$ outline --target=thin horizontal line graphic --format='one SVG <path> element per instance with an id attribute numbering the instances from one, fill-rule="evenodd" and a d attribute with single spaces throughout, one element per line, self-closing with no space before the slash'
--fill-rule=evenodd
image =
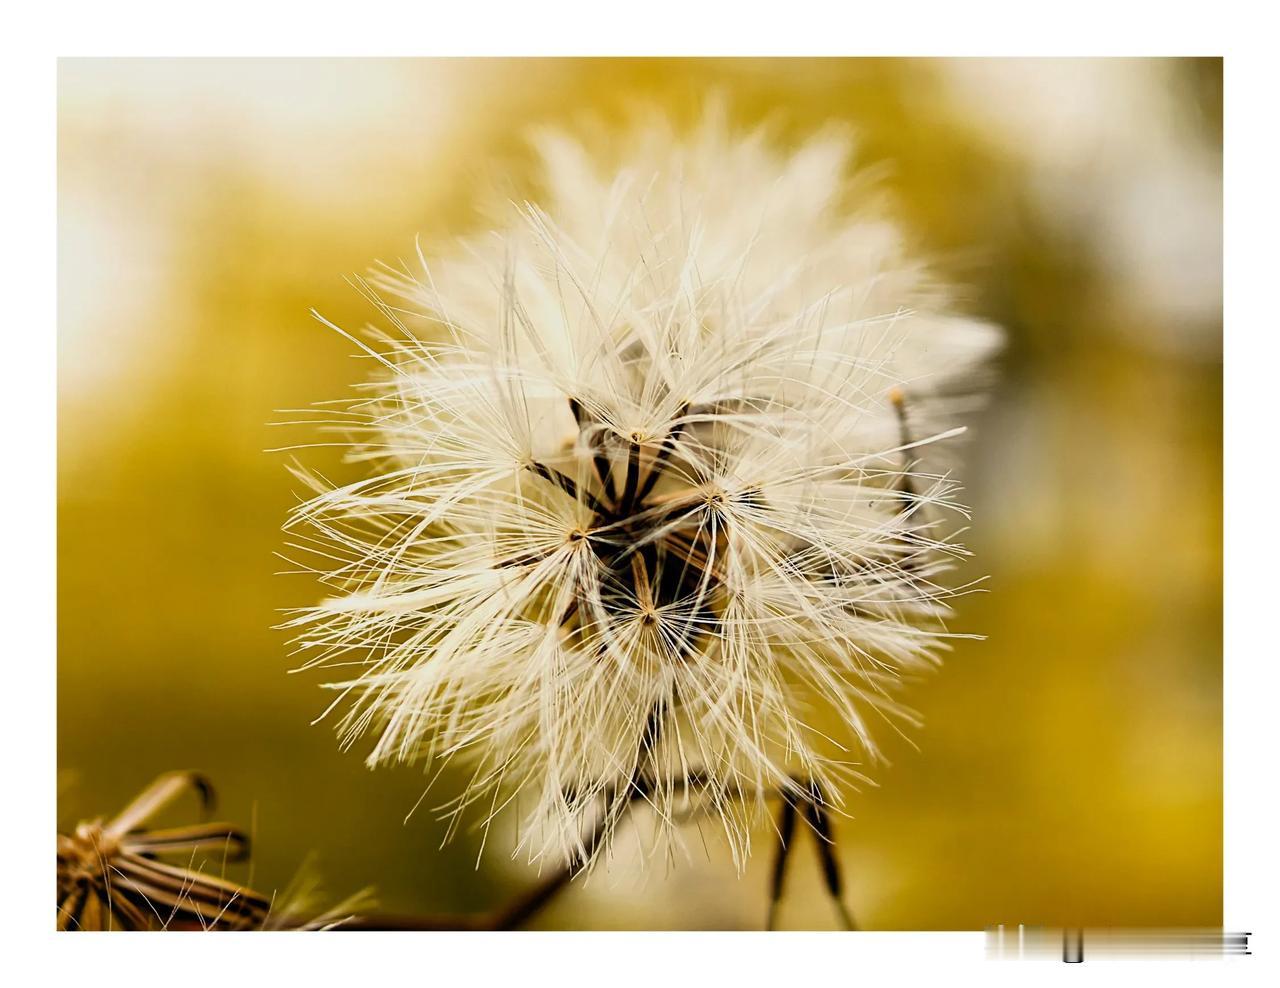
<path id="1" fill-rule="evenodd" d="M 987 956 L 993 960 L 1057 959 L 1064 963 L 1083 963 L 1086 958 L 1114 958 L 1148 956 L 1185 957 L 1214 957 L 1249 956 L 1249 932 L 1232 932 L 1220 929 L 1204 928 L 1133 929 L 1125 928 L 1064 928 L 1006 924 L 1000 924 L 986 929 Z"/>

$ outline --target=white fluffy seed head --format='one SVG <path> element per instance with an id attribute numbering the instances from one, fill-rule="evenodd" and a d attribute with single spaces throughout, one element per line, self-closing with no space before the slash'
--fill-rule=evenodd
<path id="1" fill-rule="evenodd" d="M 541 206 L 512 206 L 502 227 L 412 271 L 382 269 L 373 281 L 386 330 L 359 344 L 380 366 L 355 399 L 323 408 L 368 470 L 364 479 L 337 488 L 311 476 L 316 494 L 288 522 L 333 595 L 290 621 L 312 665 L 340 666 L 344 742 L 372 734 L 369 762 L 468 760 L 472 782 L 454 812 L 480 801 L 485 822 L 514 799 L 524 819 L 520 843 L 531 855 L 588 860 L 608 845 L 626 793 L 646 799 L 666 833 L 691 809 L 717 816 L 739 861 L 748 849 L 749 826 L 768 795 L 810 779 L 836 800 L 860 761 L 876 758 L 875 731 L 911 715 L 895 698 L 905 678 L 929 665 L 945 642 L 946 589 L 936 580 L 958 553 L 956 484 L 930 468 L 933 444 L 954 434 L 951 402 L 998 339 L 992 328 L 948 312 L 946 296 L 904 252 L 901 232 L 849 177 L 849 142 L 826 135 L 784 154 L 759 135 L 739 136 L 714 111 L 686 138 L 652 122 L 624 142 L 621 166 L 601 165 L 568 136 L 546 135 L 540 143 L 546 189 Z"/>

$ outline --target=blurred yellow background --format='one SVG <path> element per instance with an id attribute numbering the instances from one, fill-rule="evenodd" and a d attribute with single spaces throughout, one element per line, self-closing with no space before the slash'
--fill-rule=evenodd
<path id="1" fill-rule="evenodd" d="M 278 611 L 315 600 L 319 588 L 273 557 L 295 486 L 277 454 L 279 411 L 338 396 L 366 371 L 347 343 L 308 317 L 312 305 L 339 325 L 360 326 L 374 315 L 343 277 L 411 254 L 476 226 L 478 194 L 497 175 L 536 195 L 522 139 L 532 125 L 621 119 L 629 106 L 657 103 L 685 122 L 718 90 L 744 124 L 771 118 L 785 143 L 832 119 L 852 123 L 925 255 L 964 290 L 964 307 L 1009 330 L 994 399 L 977 420 L 965 470 L 976 560 L 957 579 L 989 574 L 986 593 L 963 598 L 953 628 L 989 637 L 965 643 L 909 695 L 927 722 L 911 744 L 887 737 L 892 762 L 838 828 L 853 909 L 866 929 L 976 929 L 992 924 L 1221 924 L 1221 62 L 1217 60 L 63 60 L 59 75 L 59 826 L 115 810 L 163 769 L 198 768 L 219 784 L 222 816 L 254 828 L 253 884 L 281 889 L 309 855 L 336 895 L 372 884 L 387 912 L 483 909 L 533 878 L 525 867 L 466 831 L 449 847 L 430 808 L 458 790 L 447 776 L 406 823 L 427 779 L 419 769 L 366 771 L 359 751 L 340 753 L 328 724 L 309 725 L 328 700 L 311 674 L 293 676 Z M 688 861 L 639 875 L 626 852 L 538 919 L 547 928 L 758 928 L 763 920 L 769 834 L 763 827 L 751 869 L 739 880 L 721 850 L 690 837 Z M 832 926 L 810 851 L 801 851 L 780 918 L 782 927 Z"/>

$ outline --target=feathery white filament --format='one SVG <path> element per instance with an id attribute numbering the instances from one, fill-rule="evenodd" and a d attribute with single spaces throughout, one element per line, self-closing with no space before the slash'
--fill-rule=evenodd
<path id="1" fill-rule="evenodd" d="M 874 722 L 911 716 L 894 697 L 905 676 L 928 665 L 945 642 L 946 589 L 935 581 L 960 548 L 950 541 L 957 485 L 921 465 L 934 443 L 953 435 L 945 400 L 997 341 L 991 328 L 948 313 L 946 296 L 904 254 L 898 230 L 870 205 L 844 202 L 849 146 L 837 137 L 816 138 L 791 155 L 772 150 L 762 136 L 737 137 L 715 113 L 686 140 L 653 123 L 630 139 L 621 169 L 600 167 L 571 139 L 548 135 L 541 143 L 547 189 L 542 207 L 516 207 L 500 231 L 411 272 L 383 269 L 374 282 L 389 332 L 364 344 L 382 369 L 357 400 L 328 407 L 369 472 L 363 481 L 335 488 L 320 480 L 288 524 L 312 549 L 333 596 L 291 620 L 312 665 L 343 666 L 344 741 L 374 733 L 370 763 L 467 757 L 474 780 L 457 809 L 484 798 L 486 819 L 513 798 L 531 808 L 522 844 L 531 852 L 586 859 L 606 845 L 628 786 L 638 788 L 667 828 L 691 802 L 714 810 L 739 855 L 747 849 L 748 823 L 766 795 L 803 776 L 837 795 L 859 757 L 875 757 Z"/>

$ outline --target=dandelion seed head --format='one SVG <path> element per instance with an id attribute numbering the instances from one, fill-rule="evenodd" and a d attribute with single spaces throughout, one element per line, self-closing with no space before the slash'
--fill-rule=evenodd
<path id="1" fill-rule="evenodd" d="M 957 484 L 934 464 L 978 369 L 999 339 L 993 328 L 954 313 L 948 295 L 908 253 L 901 230 L 851 169 L 847 138 L 826 133 L 787 153 L 761 133 L 741 135 L 715 110 L 688 136 L 652 120 L 619 144 L 618 162 L 602 162 L 569 136 L 547 133 L 538 140 L 546 191 L 539 204 L 510 204 L 492 232 L 404 268 L 381 267 L 364 287 L 381 312 L 383 329 L 358 341 L 377 369 L 349 402 L 324 409 L 340 425 L 365 476 L 341 487 L 304 473 L 315 492 L 288 521 L 330 596 L 290 619 L 309 666 L 334 666 L 343 744 L 369 737 L 368 763 L 466 761 L 472 782 L 450 812 L 474 811 L 483 823 L 514 802 L 524 822 L 518 847 L 532 857 L 587 861 L 609 845 L 615 803 L 629 788 L 643 795 L 665 835 L 696 805 L 719 821 L 739 861 L 765 797 L 804 778 L 837 795 L 878 757 L 877 736 L 913 719 L 898 697 L 905 682 L 931 665 L 948 641 L 946 570 L 962 549 L 953 538 L 964 517 Z M 603 821 L 605 840 L 585 842 L 583 832 Z"/>

